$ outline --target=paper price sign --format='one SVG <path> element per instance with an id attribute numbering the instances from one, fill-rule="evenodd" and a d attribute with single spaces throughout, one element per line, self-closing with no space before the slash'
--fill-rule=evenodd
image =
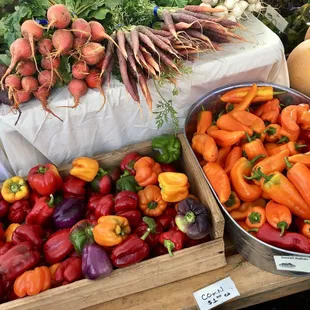
<path id="1" fill-rule="evenodd" d="M 226 302 L 231 299 L 240 295 L 234 283 L 230 277 L 226 278 L 213 284 L 193 293 L 195 299 L 200 309 L 201 310 L 206 310 L 211 309 L 217 306 Z"/>
<path id="2" fill-rule="evenodd" d="M 310 273 L 310 258 L 306 257 L 298 256 L 274 256 L 274 260 L 276 265 L 277 270 L 294 271 L 299 272 Z"/>

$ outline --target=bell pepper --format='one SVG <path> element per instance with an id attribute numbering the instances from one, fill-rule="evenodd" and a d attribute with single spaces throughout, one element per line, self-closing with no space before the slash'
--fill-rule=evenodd
<path id="1" fill-rule="evenodd" d="M 280 229 L 280 235 L 281 237 L 284 233 L 287 228 L 288 229 L 292 222 L 292 216 L 291 212 L 288 207 L 276 203 L 272 201 L 269 201 L 267 205 L 265 210 L 266 214 L 266 219 L 269 224 L 273 227 L 277 229 Z"/>
<path id="2" fill-rule="evenodd" d="M 3 243 L 0 247 L 0 256 L 4 254 L 13 247 L 14 247 L 14 246 L 13 242 L 7 242 Z"/>
<path id="3" fill-rule="evenodd" d="M 296 217 L 295 222 L 297 225 L 299 232 L 309 239 L 310 239 L 310 221 L 308 220 L 303 220 L 299 218 L 297 218 Z"/>
<path id="4" fill-rule="evenodd" d="M 94 210 L 96 219 L 98 219 L 102 216 L 111 215 L 115 214 L 115 199 L 114 195 L 110 194 L 99 199 L 96 205 L 95 212 Z"/>
<path id="5" fill-rule="evenodd" d="M 264 131 L 264 132 L 266 135 L 266 141 L 272 143 L 274 143 L 278 141 L 280 137 L 279 131 L 281 127 L 280 125 L 276 124 L 272 124 L 268 125 Z"/>
<path id="6" fill-rule="evenodd" d="M 24 199 L 27 199 L 29 195 L 29 189 L 27 184 L 25 180 L 22 178 L 18 176 L 14 176 L 14 177 L 8 179 L 3 183 L 1 191 L 1 194 L 4 200 L 10 203 L 15 203 L 13 202 L 17 201 Z"/>
<path id="7" fill-rule="evenodd" d="M 261 198 L 257 199 L 257 200 L 249 202 L 243 202 L 238 209 L 231 211 L 230 214 L 236 221 L 245 220 L 247 216 L 249 211 L 253 209 L 253 207 L 258 206 L 265 207 L 266 205 L 266 201 L 263 199 Z"/>
<path id="8" fill-rule="evenodd" d="M 204 238 L 210 234 L 211 229 L 211 223 L 209 210 L 200 202 L 190 198 L 181 201 L 178 208 L 177 215 L 175 219 L 178 228 L 184 233 L 191 239 L 198 240 Z"/>
<path id="9" fill-rule="evenodd" d="M 155 248 L 158 244 L 160 235 L 163 231 L 163 226 L 160 224 L 155 222 L 154 219 L 145 216 L 134 231 L 134 232 L 137 236 L 142 238 L 147 243 L 150 248 L 151 249 Z"/>
<path id="10" fill-rule="evenodd" d="M 225 102 L 236 103 L 240 103 L 246 96 L 251 89 L 251 85 L 247 87 L 243 87 L 234 89 L 228 92 L 221 96 L 221 101 Z M 256 95 L 253 99 L 252 102 L 263 102 L 272 100 L 275 95 L 277 95 L 285 93 L 284 91 L 277 91 L 279 92 L 274 91 L 273 87 L 271 86 L 259 86 L 258 88 L 257 86 L 257 91 Z"/>
<path id="11" fill-rule="evenodd" d="M 48 196 L 58 191 L 62 188 L 63 181 L 56 167 L 52 164 L 48 164 L 44 165 L 39 165 L 34 167 L 29 171 L 28 176 L 28 182 L 32 190 L 36 191 L 38 193 L 43 196 Z"/>
<path id="12" fill-rule="evenodd" d="M 215 141 L 212 137 L 207 134 L 198 134 L 193 137 L 191 146 L 194 152 L 203 156 L 203 158 L 207 161 L 213 162 L 217 160 L 218 156 L 218 148 Z"/>
<path id="13" fill-rule="evenodd" d="M 252 136 L 253 134 L 253 130 L 247 126 L 240 122 L 236 120 L 229 114 L 224 114 L 220 117 L 219 117 L 216 123 L 218 127 L 222 130 L 229 131 L 243 131 L 247 133 L 248 135 Z"/>
<path id="14" fill-rule="evenodd" d="M 138 205 L 138 201 L 139 197 L 135 192 L 127 191 L 122 191 L 115 196 L 115 210 L 116 212 L 120 212 L 124 211 L 133 210 L 137 209 Z"/>
<path id="15" fill-rule="evenodd" d="M 257 238 L 262 241 L 274 246 L 284 249 L 309 254 L 310 252 L 310 243 L 308 239 L 303 235 L 298 233 L 292 232 L 285 232 L 283 236 L 280 236 L 278 229 L 273 228 L 269 223 L 265 223 L 259 230 L 257 234 Z"/>
<path id="16" fill-rule="evenodd" d="M 5 232 L 3 228 L 3 223 L 0 222 L 0 242 L 2 242 L 5 238 Z"/>
<path id="17" fill-rule="evenodd" d="M 207 134 L 211 136 L 212 133 L 219 130 L 219 127 L 215 125 L 210 126 L 207 130 Z"/>
<path id="18" fill-rule="evenodd" d="M 66 198 L 59 204 L 57 206 L 52 216 L 54 224 L 55 225 L 57 229 L 61 229 L 70 228 L 79 221 L 83 219 L 85 216 L 86 212 L 86 208 L 85 204 L 82 200 L 75 198 Z"/>
<path id="19" fill-rule="evenodd" d="M 96 176 L 92 182 L 91 183 L 91 188 L 94 192 L 99 193 L 103 195 L 107 195 L 111 192 L 112 188 L 112 181 L 111 177 L 105 169 L 99 168 L 99 170 Z"/>
<path id="20" fill-rule="evenodd" d="M 56 282 L 55 275 L 56 272 L 58 267 L 59 267 L 60 263 L 55 263 L 57 264 L 54 264 L 50 266 L 49 265 L 49 269 L 51 274 L 52 283 L 52 287 L 55 287 L 60 285 Z"/>
<path id="21" fill-rule="evenodd" d="M 152 257 L 155 257 L 167 254 L 168 252 L 167 248 L 163 245 L 161 243 L 157 243 L 159 244 L 154 248 L 152 249 L 151 253 Z"/>
<path id="22" fill-rule="evenodd" d="M 91 193 L 88 200 L 87 207 L 88 211 L 92 212 L 93 213 L 94 213 L 98 204 L 98 203 L 102 197 L 104 197 L 105 196 L 97 193 Z"/>
<path id="23" fill-rule="evenodd" d="M 40 253 L 35 249 L 33 247 L 29 242 L 22 242 L 14 246 L 5 253 L 0 256 L 0 278 L 5 281 L 11 281 L 15 279 L 26 271 L 38 264 L 40 260 Z"/>
<path id="24" fill-rule="evenodd" d="M 135 179 L 139 185 L 140 186 L 144 187 L 148 185 L 156 185 L 158 182 L 158 176 L 162 171 L 160 164 L 154 161 L 152 158 L 148 157 L 141 157 L 134 165 L 134 169 L 136 170 L 136 174 Z"/>
<path id="25" fill-rule="evenodd" d="M 297 122 L 301 129 L 305 130 L 309 130 L 310 128 L 310 111 L 308 110 L 303 112 L 298 115 Z"/>
<path id="26" fill-rule="evenodd" d="M 82 251 L 84 247 L 88 244 L 94 243 L 93 232 L 93 228 L 96 224 L 96 220 L 81 220 L 72 227 L 70 231 L 70 240 L 73 245 L 76 252 L 80 255 L 82 254 Z"/>
<path id="27" fill-rule="evenodd" d="M 154 156 L 155 161 L 160 163 L 164 163 L 168 164 L 176 161 L 180 159 L 181 153 L 181 143 L 178 137 L 174 135 L 164 134 L 165 135 L 158 136 L 153 138 L 151 143 L 152 151 L 155 153 Z"/>
<path id="28" fill-rule="evenodd" d="M 135 176 L 136 172 L 134 168 L 135 163 L 142 157 L 136 152 L 131 152 L 125 156 L 121 162 L 120 166 L 122 171 L 124 172 L 127 171 L 131 174 L 129 175 Z"/>
<path id="29" fill-rule="evenodd" d="M 41 226 L 37 225 L 32 225 L 25 224 L 18 226 L 14 231 L 12 235 L 12 241 L 14 244 L 18 244 L 26 241 L 33 245 L 33 247 L 39 250 L 40 250 L 43 244 L 43 238 L 44 232 Z"/>
<path id="30" fill-rule="evenodd" d="M 150 251 L 147 243 L 136 235 L 130 235 L 127 240 L 120 244 L 115 247 L 112 251 L 111 256 L 112 264 L 116 267 L 126 267 L 133 264 L 140 262 L 148 256 Z"/>
<path id="31" fill-rule="evenodd" d="M 68 258 L 62 262 L 61 262 L 56 271 L 55 276 L 55 280 L 56 282 L 62 284 L 60 285 L 65 285 L 74 282 L 83 278 L 82 267 L 82 259 L 79 257 L 70 257 Z"/>
<path id="32" fill-rule="evenodd" d="M 177 170 L 173 164 L 168 164 L 162 163 L 160 164 L 163 172 L 177 172 Z"/>
<path id="33" fill-rule="evenodd" d="M 182 249 L 184 247 L 185 235 L 182 231 L 174 229 L 172 229 L 167 232 L 163 232 L 159 237 L 159 242 L 164 245 L 167 249 L 170 256 L 173 257 L 173 251 L 177 251 Z"/>
<path id="34" fill-rule="evenodd" d="M 265 149 L 264 145 L 261 140 L 256 138 L 252 139 L 247 133 L 246 135 L 247 139 L 247 143 L 244 144 L 243 149 L 247 155 L 247 159 L 251 160 L 257 156 L 260 155 L 265 155 L 265 157 L 268 157 L 268 154 L 266 150 Z M 257 160 L 259 161 L 263 159 L 264 158 L 261 158 Z"/>
<path id="35" fill-rule="evenodd" d="M 64 198 L 75 197 L 80 199 L 84 199 L 86 192 L 85 185 L 86 187 L 87 182 L 76 177 L 68 175 L 64 180 L 63 188 Z"/>
<path id="36" fill-rule="evenodd" d="M 5 231 L 4 237 L 5 237 L 6 242 L 12 242 L 12 236 L 14 232 L 17 228 L 18 227 L 21 225 L 17 223 L 13 223 L 9 225 Z"/>
<path id="37" fill-rule="evenodd" d="M 225 203 L 229 198 L 231 194 L 231 188 L 229 179 L 223 168 L 218 164 L 209 162 L 203 168 L 203 170 L 206 176 L 211 184 L 219 199 L 221 203 Z"/>
<path id="38" fill-rule="evenodd" d="M 300 132 L 300 128 L 298 124 L 297 123 L 298 116 L 304 112 L 308 111 L 309 107 L 308 105 L 303 106 L 297 105 L 299 106 L 292 105 L 284 108 L 281 113 L 281 121 L 282 127 L 291 133 L 298 132 Z"/>
<path id="39" fill-rule="evenodd" d="M 257 206 L 255 206 L 248 212 L 246 220 L 246 225 L 251 228 L 260 228 L 266 221 L 266 217 L 265 208 Z"/>
<path id="40" fill-rule="evenodd" d="M 234 119 L 238 121 L 252 129 L 253 131 L 257 133 L 262 134 L 266 128 L 266 127 L 263 120 L 255 115 L 249 112 L 243 111 L 237 111 L 233 110 L 230 114 Z"/>
<path id="41" fill-rule="evenodd" d="M 161 193 L 161 189 L 158 186 L 154 185 L 148 185 L 142 190 L 138 192 L 139 200 L 139 207 L 143 214 L 147 216 L 154 217 L 160 216 L 166 208 L 167 206 L 167 202 L 163 200 Z"/>
<path id="42" fill-rule="evenodd" d="M 112 192 L 115 192 L 116 183 L 119 179 L 122 173 L 121 168 L 116 166 L 113 166 L 106 169 L 106 170 L 110 177 L 112 182 Z"/>
<path id="43" fill-rule="evenodd" d="M 228 200 L 224 203 L 224 206 L 227 211 L 230 212 L 234 210 L 236 210 L 240 207 L 241 203 L 240 199 L 234 191 L 231 191 L 231 193 Z"/>
<path id="44" fill-rule="evenodd" d="M 265 144 L 265 147 L 268 154 L 270 156 L 274 155 L 284 150 L 289 150 L 291 156 L 296 154 L 298 153 L 300 149 L 304 148 L 306 145 L 296 143 L 296 142 L 291 141 L 289 142 L 281 145 L 269 143 L 270 144 Z"/>
<path id="45" fill-rule="evenodd" d="M 232 147 L 230 146 L 222 148 L 221 147 L 218 151 L 218 159 L 217 157 L 216 163 L 219 164 L 224 170 L 225 166 L 226 160 L 228 156 L 232 149 Z M 205 164 L 207 164 L 206 162 Z"/>
<path id="46" fill-rule="evenodd" d="M 296 154 L 288 157 L 288 161 L 292 164 L 300 163 L 304 164 L 307 168 L 310 168 L 310 153 L 307 153 L 303 154 Z"/>
<path id="47" fill-rule="evenodd" d="M 84 247 L 82 257 L 82 270 L 84 277 L 85 277 L 91 280 L 94 280 L 101 276 L 109 276 L 113 270 L 113 266 L 110 258 L 106 252 L 103 248 L 96 244 L 89 244 Z"/>
<path id="48" fill-rule="evenodd" d="M 30 212 L 31 211 L 31 207 L 28 200 L 19 200 L 21 201 L 17 201 L 10 206 L 8 216 L 9 221 L 13 223 L 20 223 L 20 224 L 24 222 L 27 216 Z"/>
<path id="49" fill-rule="evenodd" d="M 46 242 L 43 247 L 43 251 L 46 262 L 50 264 L 54 264 L 60 262 L 71 253 L 74 249 L 73 245 L 70 241 L 70 229 L 62 229 L 64 230 L 59 230 L 50 236 Z"/>
<path id="50" fill-rule="evenodd" d="M 217 130 L 209 133 L 209 134 L 216 142 L 219 146 L 224 147 L 231 146 L 237 143 L 242 139 L 245 138 L 245 132 L 243 131 L 236 131 L 232 132 L 223 130 Z"/>
<path id="51" fill-rule="evenodd" d="M 135 178 L 135 176 L 130 175 L 130 172 L 126 170 L 124 173 L 116 183 L 116 190 L 117 192 L 128 191 L 135 192 L 135 193 L 141 189 L 141 188 L 138 184 Z"/>
<path id="52" fill-rule="evenodd" d="M 164 231 L 166 231 L 175 226 L 176 226 L 175 221 L 175 217 L 177 214 L 176 208 L 172 207 L 167 207 L 164 211 L 162 215 L 161 215 L 155 219 L 156 223 L 157 224 L 161 225 L 163 227 Z"/>
<path id="53" fill-rule="evenodd" d="M 280 141 L 279 139 L 278 144 L 280 144 L 282 139 L 283 142 L 282 143 L 290 142 L 291 141 L 296 142 L 298 140 L 300 133 L 300 131 L 294 132 L 296 133 L 291 133 L 286 130 L 282 127 L 280 127 L 278 133 L 279 133 Z"/>
<path id="54" fill-rule="evenodd" d="M 35 270 L 30 270 L 26 271 L 15 280 L 14 285 L 14 292 L 17 296 L 21 298 L 27 295 L 30 296 L 36 295 L 50 288 L 52 283 L 51 274 L 49 268 L 45 266 L 41 266 L 34 269 Z"/>
<path id="55" fill-rule="evenodd" d="M 28 200 L 31 206 L 33 207 L 38 199 L 42 197 L 42 195 L 41 195 L 35 191 L 33 189 L 30 193 L 30 194 L 28 198 Z"/>
<path id="56" fill-rule="evenodd" d="M 186 175 L 182 173 L 164 172 L 166 173 L 161 173 L 158 177 L 159 185 L 161 189 L 161 191 L 162 199 L 167 202 L 177 202 L 182 200 L 188 197 L 189 193 L 189 186 L 188 179 Z"/>
<path id="57" fill-rule="evenodd" d="M 7 201 L 4 200 L 0 192 L 0 219 L 6 216 L 8 213 L 10 205 Z"/>
<path id="58" fill-rule="evenodd" d="M 133 229 L 138 226 L 142 219 L 142 216 L 139 210 L 128 210 L 126 211 L 121 211 L 116 213 L 117 216 L 125 217 L 128 221 L 130 226 L 132 230 Z"/>
<path id="59" fill-rule="evenodd" d="M 248 227 L 248 225 L 243 221 L 237 221 L 238 224 L 247 232 L 254 236 L 256 236 L 259 229 L 260 228 L 252 228 Z"/>
<path id="60" fill-rule="evenodd" d="M 207 111 L 203 110 L 198 114 L 197 121 L 197 125 L 196 130 L 197 134 L 202 134 L 206 133 L 208 128 L 212 125 L 213 116 L 211 112 L 212 111 Z"/>
<path id="61" fill-rule="evenodd" d="M 127 238 L 131 231 L 128 221 L 126 218 L 118 216 L 103 216 L 98 219 L 98 223 L 93 229 L 93 233 L 95 242 L 100 245 L 106 247 L 117 245 L 124 241 Z"/>
<path id="62" fill-rule="evenodd" d="M 26 217 L 26 223 L 29 224 L 37 224 L 43 226 L 52 216 L 54 212 L 54 199 L 53 195 L 50 195 L 50 198 L 49 198 L 45 196 L 38 199 L 28 215 Z"/>
<path id="63" fill-rule="evenodd" d="M 244 157 L 240 158 L 235 164 L 232 169 L 230 174 L 232 182 L 233 187 L 239 198 L 244 201 L 252 201 L 257 199 L 261 196 L 262 190 L 258 185 L 248 183 L 245 178 L 250 176 L 252 169 L 257 159 L 264 157 L 264 155 L 259 155 L 250 161 Z"/>
<path id="64" fill-rule="evenodd" d="M 76 177 L 87 182 L 92 182 L 96 176 L 99 170 L 99 165 L 98 161 L 95 160 L 87 157 L 80 157 L 75 159 L 72 163 L 73 168 L 69 171 L 71 175 Z"/>
<path id="65" fill-rule="evenodd" d="M 229 175 L 230 175 L 230 172 L 233 166 L 242 156 L 242 150 L 240 146 L 235 146 L 228 155 L 226 160 L 225 165 L 224 171 Z"/>

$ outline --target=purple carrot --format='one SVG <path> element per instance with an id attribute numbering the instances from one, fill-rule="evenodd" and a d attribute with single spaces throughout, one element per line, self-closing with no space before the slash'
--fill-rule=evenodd
<path id="1" fill-rule="evenodd" d="M 133 50 L 135 58 L 137 59 L 138 57 L 139 48 L 140 44 L 139 37 L 139 33 L 136 28 L 133 28 L 130 32 L 132 42 L 133 46 Z"/>
<path id="2" fill-rule="evenodd" d="M 173 68 L 174 69 L 179 73 L 181 73 L 178 68 L 172 60 L 171 58 L 166 55 L 163 51 L 159 49 L 158 51 L 160 56 L 160 61 L 161 59 L 164 63 L 166 65 Z"/>
<path id="3" fill-rule="evenodd" d="M 180 9 L 178 10 L 176 10 L 175 13 L 184 14 L 192 16 L 196 18 L 196 20 L 198 19 L 211 21 L 216 22 L 218 22 L 224 19 L 222 18 L 224 17 L 216 18 L 206 14 L 193 12 L 188 11 Z"/>
<path id="4" fill-rule="evenodd" d="M 119 48 L 121 51 L 125 59 L 127 60 L 127 56 L 128 57 L 126 53 L 125 46 L 125 36 L 124 32 L 120 29 L 118 29 L 117 32 L 117 39 L 119 47 Z"/>
<path id="5" fill-rule="evenodd" d="M 144 34 L 140 32 L 139 33 L 139 37 L 142 42 L 152 50 L 157 53 L 156 47 L 155 46 L 151 40 L 150 41 L 149 37 Z"/>
<path id="6" fill-rule="evenodd" d="M 149 29 L 153 34 L 158 35 L 165 37 L 168 37 L 172 34 L 168 31 L 160 30 L 149 28 Z M 164 24 L 163 22 L 162 24 Z"/>
<path id="7" fill-rule="evenodd" d="M 133 70 L 137 75 L 137 70 L 136 61 L 134 57 L 133 52 L 128 44 L 126 44 L 126 51 L 128 56 L 129 66 L 130 69 L 134 69 Z"/>
<path id="8" fill-rule="evenodd" d="M 231 42 L 229 38 L 227 36 L 219 34 L 217 34 L 211 31 L 206 30 L 205 29 L 203 33 L 208 37 L 209 37 L 210 40 L 218 43 L 229 43 Z"/>
<path id="9" fill-rule="evenodd" d="M 169 31 L 176 39 L 178 37 L 176 31 L 175 26 L 174 28 L 174 23 L 170 14 L 168 10 L 163 10 L 161 16 Z"/>
<path id="10" fill-rule="evenodd" d="M 108 66 L 106 70 L 106 78 L 108 85 L 109 88 L 110 86 L 110 84 L 112 72 L 115 61 L 115 57 L 113 57 Z"/>
<path id="11" fill-rule="evenodd" d="M 109 40 L 108 42 L 106 51 L 104 59 L 102 65 L 101 73 L 100 74 L 100 78 L 102 77 L 109 64 L 110 63 L 112 58 L 113 58 L 115 46 L 113 42 Z M 112 35 L 112 39 L 114 40 L 115 38 L 116 37 Z"/>

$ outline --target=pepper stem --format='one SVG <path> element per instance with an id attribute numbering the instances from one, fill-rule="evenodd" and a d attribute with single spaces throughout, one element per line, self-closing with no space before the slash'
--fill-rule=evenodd
<path id="1" fill-rule="evenodd" d="M 170 256 L 173 257 L 173 253 L 172 252 L 175 247 L 174 241 L 173 243 L 171 240 L 169 240 L 165 239 L 164 241 L 164 245 L 167 249 L 169 253 Z"/>
<path id="2" fill-rule="evenodd" d="M 265 183 L 271 180 L 274 175 L 275 174 L 269 175 L 269 176 L 265 174 L 262 172 L 261 173 L 261 169 L 259 166 L 258 171 L 262 178 L 263 177 L 265 179 Z"/>
<path id="3" fill-rule="evenodd" d="M 304 220 L 305 225 L 306 224 L 310 224 L 310 220 Z"/>
<path id="4" fill-rule="evenodd" d="M 285 231 L 285 229 L 289 228 L 288 227 L 288 224 L 286 222 L 282 221 L 283 222 L 279 222 L 277 225 L 278 228 L 281 229 L 280 237 L 281 235 L 282 237 Z"/>
<path id="5" fill-rule="evenodd" d="M 286 136 L 282 136 L 281 138 L 277 143 L 277 144 L 288 143 L 290 141 L 288 137 Z"/>
<path id="6" fill-rule="evenodd" d="M 288 169 L 291 169 L 293 166 L 289 161 L 288 157 L 285 157 L 284 160 L 286 165 Z"/>
<path id="7" fill-rule="evenodd" d="M 12 183 L 10 186 L 10 191 L 13 193 L 17 193 L 20 189 L 20 188 L 19 184 L 15 183 Z"/>
<path id="8" fill-rule="evenodd" d="M 267 155 L 261 154 L 259 155 L 258 155 L 251 160 L 248 161 L 252 164 L 253 167 L 254 165 L 258 159 L 263 158 L 267 157 L 265 156 Z"/>
<path id="9" fill-rule="evenodd" d="M 272 127 L 270 127 L 266 129 L 265 128 L 264 133 L 267 134 L 269 136 L 277 134 L 276 133 L 276 128 Z"/>
<path id="10" fill-rule="evenodd" d="M 274 91 L 273 93 L 274 97 L 275 95 L 279 95 L 287 93 L 286 91 Z"/>
<path id="11" fill-rule="evenodd" d="M 50 199 L 51 200 L 47 201 L 47 205 L 50 207 L 53 207 L 54 201 L 54 197 L 51 193 L 50 195 Z"/>
<path id="12" fill-rule="evenodd" d="M 246 138 L 249 143 L 253 141 L 252 140 L 250 136 L 247 132 L 245 132 Z"/>
<path id="13" fill-rule="evenodd" d="M 40 166 L 37 171 L 37 172 L 41 174 L 45 174 L 45 173 L 48 169 L 43 166 Z"/>
<path id="14" fill-rule="evenodd" d="M 151 231 L 150 227 L 149 229 L 148 227 L 147 230 L 142 236 L 141 239 L 144 240 L 148 237 Z"/>
<path id="15" fill-rule="evenodd" d="M 205 110 L 204 106 L 201 106 L 203 112 L 204 110 L 205 112 Z"/>
<path id="16" fill-rule="evenodd" d="M 195 212 L 190 211 L 186 213 L 184 217 L 185 221 L 190 224 L 194 223 L 196 218 L 196 217 L 194 213 Z"/>
<path id="17" fill-rule="evenodd" d="M 152 201 L 148 203 L 147 206 L 148 209 L 153 210 L 157 208 L 158 204 L 156 201 Z"/>
<path id="18" fill-rule="evenodd" d="M 106 175 L 107 174 L 107 170 L 106 172 L 103 168 L 99 168 L 97 175 L 97 177 L 102 177 Z"/>
<path id="19" fill-rule="evenodd" d="M 250 233 L 251 232 L 258 232 L 259 229 L 257 228 L 250 228 L 252 229 L 249 229 L 246 231 Z"/>
<path id="20" fill-rule="evenodd" d="M 235 195 L 232 193 L 231 193 L 228 200 L 225 202 L 225 204 L 227 207 L 231 207 L 235 205 L 236 203 Z"/>
<path id="21" fill-rule="evenodd" d="M 247 180 L 260 180 L 262 176 L 261 175 L 257 170 L 255 170 L 251 173 L 253 174 L 249 177 L 245 175 L 243 177 Z"/>
<path id="22" fill-rule="evenodd" d="M 298 150 L 302 148 L 307 147 L 307 145 L 303 144 L 300 145 L 300 144 L 295 143 L 295 149 Z"/>
<path id="23" fill-rule="evenodd" d="M 122 176 L 121 174 L 121 178 L 128 176 L 130 176 L 130 172 L 127 170 L 125 170 L 123 174 Z"/>
<path id="24" fill-rule="evenodd" d="M 227 105 L 226 110 L 228 113 L 232 111 L 234 109 L 234 105 L 230 103 L 231 104 Z"/>
<path id="25" fill-rule="evenodd" d="M 261 214 L 257 212 L 252 212 L 248 217 L 251 223 L 253 224 L 260 223 L 261 219 Z"/>
<path id="26" fill-rule="evenodd" d="M 144 216 L 142 220 L 143 220 L 143 222 L 147 224 L 148 228 L 151 231 L 149 232 L 155 233 L 156 231 L 156 223 L 154 219 L 149 217 Z"/>

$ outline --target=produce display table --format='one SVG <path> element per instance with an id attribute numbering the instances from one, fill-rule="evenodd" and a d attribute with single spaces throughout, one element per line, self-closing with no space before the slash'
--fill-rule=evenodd
<path id="1" fill-rule="evenodd" d="M 30 168 L 40 163 L 50 162 L 59 165 L 70 162 L 77 156 L 91 156 L 117 149 L 130 144 L 148 140 L 155 136 L 172 130 L 171 124 L 165 124 L 159 132 L 157 129 L 155 116 L 150 113 L 145 102 L 141 96 L 142 117 L 138 107 L 126 92 L 124 86 L 114 79 L 109 88 L 105 85 L 105 90 L 107 97 L 107 102 L 103 110 L 97 113 L 101 106 L 103 99 L 99 92 L 90 90 L 88 95 L 82 98 L 80 106 L 75 110 L 55 107 L 62 105 L 72 105 L 73 99 L 66 88 L 55 90 L 52 95 L 50 107 L 63 119 L 63 123 L 52 116 L 47 116 L 41 107 L 39 102 L 35 100 L 25 104 L 22 108 L 22 116 L 17 126 L 13 126 L 17 116 L 12 114 L 5 115 L 8 110 L 4 107 L 0 114 L 0 162 L 5 167 L 0 167 L 0 180 L 9 177 L 8 173 L 22 175 L 27 175 Z M 163 86 L 162 93 L 166 99 L 173 99 L 174 108 L 178 111 L 182 128 L 190 106 L 203 95 L 216 88 L 228 84 L 255 80 L 278 83 L 288 87 L 289 81 L 283 47 L 280 38 L 254 17 L 244 23 L 247 31 L 242 31 L 242 35 L 248 42 L 230 44 L 225 46 L 223 51 L 200 56 L 194 63 L 188 63 L 192 68 L 193 73 L 178 80 L 178 86 L 181 91 L 179 95 L 172 98 L 172 86 Z M 151 80 L 149 84 L 155 107 L 160 98 Z"/>
<path id="2" fill-rule="evenodd" d="M 163 309 L 176 310 L 193 310 L 198 309 L 192 293 L 213 283 L 221 280 L 229 276 L 234 282 L 240 294 L 240 296 L 218 307 L 218 309 L 239 309 L 244 308 L 271 300 L 280 298 L 310 289 L 310 277 L 285 277 L 266 272 L 256 267 L 243 259 L 241 255 L 237 254 L 234 250 L 232 243 L 226 238 L 225 242 L 226 246 L 227 266 L 219 269 L 156 288 L 146 291 L 121 298 L 102 304 L 88 308 L 86 310 L 106 310 L 110 309 L 145 310 L 154 309 L 159 310 Z"/>

